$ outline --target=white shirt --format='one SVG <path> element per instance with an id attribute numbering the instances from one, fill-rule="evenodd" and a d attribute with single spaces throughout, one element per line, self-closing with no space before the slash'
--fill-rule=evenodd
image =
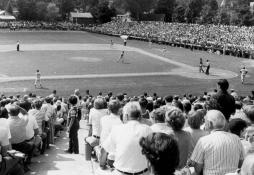
<path id="1" fill-rule="evenodd" d="M 120 116 L 118 116 L 114 114 L 111 113 L 110 115 L 107 115 L 101 118 L 100 123 L 101 127 L 100 142 L 103 143 L 106 139 L 110 133 L 112 129 L 112 127 L 118 125 L 122 124 L 122 121 L 120 120 Z"/>
<path id="2" fill-rule="evenodd" d="M 125 124 L 116 126 L 112 128 L 111 132 L 106 140 L 102 145 L 103 148 L 108 152 L 115 153 L 115 158 L 114 167 L 118 170 L 126 172 L 133 173 L 139 172 L 147 168 L 147 162 L 146 158 L 141 152 L 141 148 L 139 144 L 140 138 L 148 136 L 152 131 L 148 125 L 142 124 L 137 121 L 129 121 Z"/>
<path id="3" fill-rule="evenodd" d="M 92 135 L 98 136 L 100 137 L 101 132 L 100 121 L 103 116 L 107 115 L 107 109 L 98 109 L 100 110 L 93 108 L 90 110 L 89 117 L 89 124 L 92 125 Z"/>
<path id="4" fill-rule="evenodd" d="M 9 144 L 9 137 L 8 139 L 9 132 L 7 128 L 5 127 L 0 127 L 0 149 L 2 145 L 3 146 L 8 146 Z M 1 157 L 1 153 L 0 155 Z"/>
<path id="5" fill-rule="evenodd" d="M 5 127 L 7 129 L 8 133 L 8 139 L 11 139 L 11 135 L 10 130 L 8 119 L 2 118 L 0 118 L 0 127 Z"/>
<path id="6" fill-rule="evenodd" d="M 244 159 L 244 150 L 240 140 L 236 135 L 223 131 L 215 131 L 208 135 L 200 138 L 195 147 L 191 157 L 191 160 L 200 164 L 204 165 L 203 171 L 203 175 L 223 175 L 227 173 L 234 172 L 238 167 L 239 161 Z"/>
<path id="7" fill-rule="evenodd" d="M 28 113 L 28 123 L 26 127 L 26 138 L 27 140 L 31 139 L 34 135 L 34 131 L 35 129 L 39 129 L 36 119 L 33 115 L 29 115 Z"/>
<path id="8" fill-rule="evenodd" d="M 168 126 L 167 125 L 166 123 L 156 123 L 151 126 L 149 127 L 151 128 L 153 132 L 157 132 L 164 133 L 170 135 L 170 134 L 174 134 L 173 130 Z"/>

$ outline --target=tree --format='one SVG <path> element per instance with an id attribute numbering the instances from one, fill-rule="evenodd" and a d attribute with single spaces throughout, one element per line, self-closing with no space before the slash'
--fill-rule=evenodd
<path id="1" fill-rule="evenodd" d="M 66 20 L 68 17 L 70 13 L 70 12 L 74 10 L 74 1 L 72 0 L 61 0 L 60 8 L 62 19 Z"/>
<path id="2" fill-rule="evenodd" d="M 49 3 L 47 6 L 47 15 L 46 16 L 48 21 L 55 21 L 57 18 L 59 14 L 59 9 L 56 5 L 55 3 Z"/>
<path id="3" fill-rule="evenodd" d="M 192 23 L 196 22 L 200 17 L 200 13 L 201 13 L 204 2 L 203 0 L 191 0 L 187 8 L 186 7 L 185 16 L 187 20 L 187 22 Z"/>
<path id="4" fill-rule="evenodd" d="M 37 12 L 36 10 L 37 16 L 37 20 L 43 20 L 41 21 L 46 20 L 47 5 L 47 3 L 43 1 L 38 1 L 37 3 L 36 1 L 36 6 Z"/>
<path id="5" fill-rule="evenodd" d="M 19 18 L 23 20 L 36 20 L 37 18 L 37 12 L 35 0 L 19 0 L 17 3 L 17 7 L 19 11 Z"/>
<path id="6" fill-rule="evenodd" d="M 109 8 L 109 5 L 107 1 L 104 1 L 100 3 L 99 2 L 98 6 L 95 7 L 91 9 L 91 12 L 95 19 L 101 23 L 105 23 L 111 21 L 111 18 L 115 16 L 116 16 L 116 10 L 113 8 Z"/>
<path id="7" fill-rule="evenodd" d="M 156 0 L 114 0 L 113 6 L 115 7 L 118 12 L 120 11 L 122 13 L 130 12 L 132 17 L 136 19 L 139 19 L 140 15 L 146 12 L 149 13 L 154 7 L 156 3 Z"/>
<path id="8" fill-rule="evenodd" d="M 200 16 L 200 23 L 209 24 L 213 23 L 215 20 L 216 15 L 218 10 L 218 5 L 217 0 L 206 0 L 205 4 L 202 9 Z"/>
<path id="9" fill-rule="evenodd" d="M 168 22 L 172 22 L 173 13 L 176 6 L 176 1 L 174 0 L 159 0 L 157 3 L 155 10 L 155 13 L 160 14 L 165 14 L 165 21 Z"/>
<path id="10" fill-rule="evenodd" d="M 182 23 L 185 22 L 185 14 L 184 16 L 186 9 L 186 7 L 182 5 L 176 5 L 178 6 L 174 9 L 173 16 L 173 20 L 174 22 L 178 22 Z"/>

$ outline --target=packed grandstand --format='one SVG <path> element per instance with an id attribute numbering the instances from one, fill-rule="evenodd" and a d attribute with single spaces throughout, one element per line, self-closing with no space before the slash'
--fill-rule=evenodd
<path id="1" fill-rule="evenodd" d="M 194 96 L 190 94 L 180 95 L 168 95 L 162 98 L 156 94 L 142 94 L 138 96 L 129 96 L 125 93 L 115 94 L 111 92 L 105 94 L 91 95 L 87 89 L 86 95 L 81 95 L 77 88 L 68 100 L 58 96 L 56 91 L 46 97 L 41 97 L 31 93 L 27 95 L 1 96 L 0 122 L 1 136 L 2 157 L 7 166 L 1 166 L 0 170 L 1 174 L 20 175 L 29 170 L 29 166 L 33 157 L 45 153 L 61 131 L 69 131 L 69 147 L 65 152 L 79 154 L 77 135 L 80 120 L 87 120 L 90 131 L 88 135 L 81 136 L 86 140 L 86 159 L 97 161 L 102 171 L 110 169 L 119 174 L 146 174 L 150 170 L 153 175 L 202 173 L 205 175 L 218 174 L 222 175 L 241 171 L 241 175 L 253 174 L 253 150 L 254 98 L 254 92 L 245 98 L 233 90 L 228 90 L 229 85 L 227 80 L 223 79 L 218 81 L 218 88 L 211 92 L 205 92 L 200 96 Z"/>
<path id="2" fill-rule="evenodd" d="M 252 58 L 253 50 L 253 34 L 254 28 L 252 27 L 241 26 L 211 25 L 190 24 L 182 23 L 168 23 L 152 21 L 138 21 L 126 22 L 119 20 L 115 20 L 101 25 L 91 26 L 86 26 L 78 24 L 74 24 L 69 22 L 54 22 L 50 23 L 46 22 L 29 22 L 25 21 L 9 22 L 0 22 L 0 28 L 5 29 L 18 30 L 22 29 L 31 30 L 73 30 L 94 32 L 113 36 L 128 35 L 130 39 L 135 39 L 147 41 L 151 41 L 155 43 L 163 44 L 167 44 L 172 46 L 183 47 L 191 49 L 206 50 L 204 51 L 216 52 L 220 54 L 229 55 L 246 58 Z"/>

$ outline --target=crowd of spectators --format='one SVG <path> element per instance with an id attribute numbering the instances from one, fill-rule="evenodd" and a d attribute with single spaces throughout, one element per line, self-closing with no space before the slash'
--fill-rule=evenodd
<path id="1" fill-rule="evenodd" d="M 215 25 L 211 24 L 207 25 L 180 23 L 168 23 L 152 21 L 138 21 L 126 22 L 119 20 L 113 20 L 111 22 L 99 25 L 84 25 L 68 22 L 44 22 L 36 21 L 38 22 L 26 21 L 0 22 L 0 29 L 21 30 L 64 30 L 87 31 L 116 36 L 124 35 L 128 35 L 130 39 L 135 39 L 149 41 L 162 44 L 168 44 L 173 46 L 189 48 L 190 50 L 197 49 L 211 52 L 215 52 L 219 54 L 230 55 L 247 58 L 254 57 L 253 52 L 254 47 L 253 43 L 254 27 L 238 26 Z"/>
<path id="2" fill-rule="evenodd" d="M 95 32 L 106 34 L 115 35 L 129 35 L 130 37 L 135 39 L 150 40 L 153 42 L 161 43 L 184 47 L 192 49 L 196 49 L 207 50 L 214 52 L 218 51 L 222 54 L 232 55 L 242 57 L 249 57 L 250 54 L 252 54 L 253 46 L 253 34 L 254 28 L 252 27 L 239 26 L 211 25 L 190 24 L 184 23 L 169 23 L 150 21 L 140 21 L 124 22 L 119 20 L 117 21 L 112 21 L 108 23 L 96 26 L 90 27 L 89 30 Z"/>
<path id="3" fill-rule="evenodd" d="M 66 127 L 69 134 L 69 147 L 65 153 L 79 154 L 77 134 L 80 118 L 87 121 L 89 128 L 88 135 L 82 136 L 86 143 L 86 153 L 87 160 L 91 157 L 99 162 L 101 173 L 106 169 L 112 169 L 114 174 L 125 175 L 132 174 L 136 175 L 147 174 L 158 175 L 189 174 L 194 173 L 206 175 L 224 175 L 230 173 L 240 173 L 241 175 L 254 174 L 254 161 L 253 157 L 254 151 L 254 91 L 250 96 L 242 97 L 233 90 L 229 91 L 229 84 L 227 80 L 222 79 L 218 81 L 218 88 L 211 92 L 205 92 L 200 96 L 194 96 L 188 93 L 182 96 L 172 95 L 161 97 L 156 94 L 150 95 L 146 93 L 139 96 L 129 96 L 125 93 L 115 94 L 109 92 L 104 96 L 101 92 L 93 97 L 89 91 L 82 97 L 78 89 L 67 100 L 58 96 L 56 91 L 44 98 L 31 94 L 21 97 L 20 95 L 7 97 L 2 94 L 0 104 L 0 133 L 1 159 L 0 173 L 22 175 L 27 170 L 33 156 L 41 154 L 54 142 L 59 133 Z M 17 158 L 12 149 L 24 154 L 23 158 Z"/>

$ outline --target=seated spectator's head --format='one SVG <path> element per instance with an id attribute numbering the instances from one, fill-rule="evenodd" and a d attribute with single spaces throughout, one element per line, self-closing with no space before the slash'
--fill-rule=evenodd
<path id="1" fill-rule="evenodd" d="M 99 110 L 100 109 L 104 109 L 105 107 L 105 102 L 104 98 L 100 97 L 99 97 L 95 99 L 94 102 L 94 108 Z"/>
<path id="2" fill-rule="evenodd" d="M 192 108 L 190 101 L 188 100 L 183 100 L 182 105 L 183 103 L 183 110 L 187 115 L 191 110 L 191 106 Z"/>
<path id="3" fill-rule="evenodd" d="M 217 84 L 218 84 L 219 88 L 223 91 L 227 91 L 229 87 L 229 84 L 227 80 L 225 79 L 220 79 Z"/>
<path id="4" fill-rule="evenodd" d="M 239 101 L 236 101 L 235 104 L 236 109 L 238 110 L 242 109 L 243 104 Z"/>
<path id="5" fill-rule="evenodd" d="M 74 91 L 74 95 L 78 96 L 79 98 L 80 94 L 80 90 L 79 89 L 75 89 Z"/>
<path id="6" fill-rule="evenodd" d="M 71 95 L 69 98 L 69 103 L 73 106 L 75 106 L 77 104 L 78 100 L 76 96 L 75 95 Z"/>
<path id="7" fill-rule="evenodd" d="M 165 97 L 165 103 L 171 103 L 173 100 L 173 96 L 169 95 Z"/>
<path id="8" fill-rule="evenodd" d="M 203 124 L 204 120 L 204 113 L 200 110 L 196 111 L 191 111 L 188 116 L 188 123 L 190 127 L 190 128 L 195 129 L 200 129 L 200 126 Z"/>
<path id="9" fill-rule="evenodd" d="M 205 109 L 208 110 L 220 110 L 220 106 L 218 102 L 215 98 L 210 98 L 209 100 L 205 102 Z"/>
<path id="10" fill-rule="evenodd" d="M 40 110 L 42 106 L 43 102 L 40 100 L 35 100 L 34 103 L 34 107 L 38 110 Z"/>
<path id="11" fill-rule="evenodd" d="M 155 124 L 156 123 L 165 123 L 165 115 L 166 111 L 161 108 L 159 108 L 155 109 L 152 113 L 152 116 L 151 117 Z"/>
<path id="12" fill-rule="evenodd" d="M 13 116 L 18 116 L 18 115 L 20 111 L 20 109 L 15 105 L 10 105 L 9 109 L 8 107 L 9 113 L 12 117 Z"/>
<path id="13" fill-rule="evenodd" d="M 199 103 L 195 103 L 193 106 L 193 110 L 196 111 L 200 109 L 203 109 L 203 105 Z"/>
<path id="14" fill-rule="evenodd" d="M 235 118 L 237 119 L 233 119 L 229 121 L 229 128 L 230 132 L 239 136 L 240 138 L 242 134 L 247 126 L 247 123 L 243 120 L 239 118 Z"/>
<path id="15" fill-rule="evenodd" d="M 117 96 L 117 100 L 121 101 L 120 102 L 124 100 L 124 95 L 120 93 L 121 94 L 117 94 L 116 98 Z"/>
<path id="16" fill-rule="evenodd" d="M 205 117 L 206 127 L 206 129 L 210 130 L 211 132 L 211 130 L 220 129 L 224 129 L 226 122 L 226 120 L 224 116 L 220 111 L 216 110 L 211 110 L 209 111 L 208 111 Z"/>
<path id="17" fill-rule="evenodd" d="M 181 110 L 177 108 L 173 109 L 168 111 L 166 111 L 166 114 L 165 119 L 168 124 L 174 131 L 178 131 L 182 130 L 183 127 L 185 123 L 185 118 Z"/>
<path id="18" fill-rule="evenodd" d="M 248 105 L 244 107 L 243 110 L 249 120 L 253 123 L 254 123 L 254 105 Z"/>
<path id="19" fill-rule="evenodd" d="M 132 101 L 134 102 L 130 102 L 126 104 L 123 108 L 123 120 L 124 122 L 128 120 L 139 120 L 141 116 L 141 108 L 139 104 L 139 102 Z"/>
<path id="20" fill-rule="evenodd" d="M 148 102 L 145 98 L 141 98 L 140 97 L 139 102 L 141 109 L 146 109 L 147 107 Z"/>
<path id="21" fill-rule="evenodd" d="M 31 108 L 31 103 L 27 101 L 21 101 L 19 104 L 19 106 L 27 111 L 29 111 Z"/>
<path id="22" fill-rule="evenodd" d="M 108 108 L 110 112 L 116 115 L 118 115 L 119 110 L 121 107 L 120 103 L 118 102 L 120 101 L 114 100 L 110 100 L 108 104 Z"/>
<path id="23" fill-rule="evenodd" d="M 48 97 L 45 98 L 45 102 L 47 103 L 51 103 L 52 102 L 52 98 L 48 96 Z"/>
<path id="24" fill-rule="evenodd" d="M 6 108 L 0 108 L 0 118 L 4 118 L 7 119 L 8 117 L 8 112 Z"/>
<path id="25" fill-rule="evenodd" d="M 172 105 L 178 108 L 182 111 L 184 110 L 183 104 L 179 101 L 177 100 L 178 101 L 173 101 Z"/>
<path id="26" fill-rule="evenodd" d="M 142 149 L 142 154 L 144 154 L 149 162 L 150 167 L 148 167 L 152 170 L 151 174 L 157 175 L 174 174 L 175 171 L 179 163 L 179 151 L 177 142 L 173 137 L 163 133 L 153 133 L 151 134 L 144 138 L 144 137 L 140 139 L 140 145 Z"/>

